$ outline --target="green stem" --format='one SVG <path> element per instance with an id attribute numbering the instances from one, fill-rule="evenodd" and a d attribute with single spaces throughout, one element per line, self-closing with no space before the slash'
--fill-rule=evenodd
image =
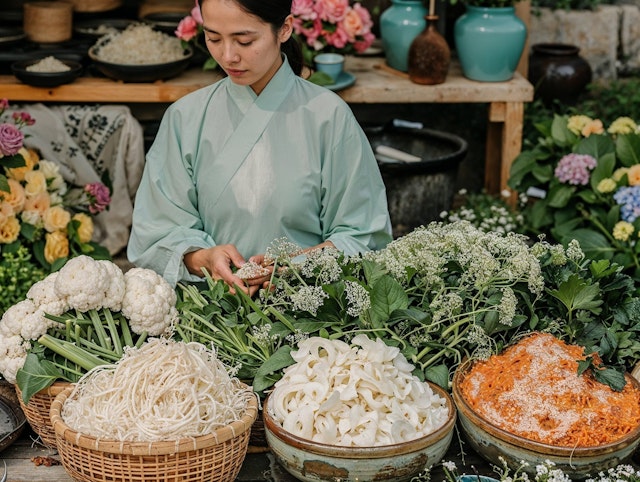
<path id="1" fill-rule="evenodd" d="M 111 338 L 114 348 L 116 354 L 121 357 L 123 353 L 123 349 L 119 334 L 114 320 L 110 310 L 106 309 L 104 312 Z"/>
<path id="2" fill-rule="evenodd" d="M 49 335 L 46 334 L 41 336 L 38 340 L 40 344 L 48 348 L 59 355 L 69 360 L 88 371 L 98 366 L 107 364 L 107 362 L 72 343 L 63 340 L 59 340 Z"/>

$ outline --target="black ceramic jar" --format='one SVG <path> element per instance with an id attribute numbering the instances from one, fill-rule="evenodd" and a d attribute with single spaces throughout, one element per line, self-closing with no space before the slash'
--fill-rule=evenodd
<path id="1" fill-rule="evenodd" d="M 541 43 L 532 45 L 529 60 L 529 68 L 528 79 L 534 85 L 536 98 L 542 99 L 545 103 L 549 103 L 556 99 L 566 104 L 574 104 L 592 79 L 592 70 L 590 65 L 584 58 L 579 55 L 579 48 L 575 45 L 559 43 Z"/>

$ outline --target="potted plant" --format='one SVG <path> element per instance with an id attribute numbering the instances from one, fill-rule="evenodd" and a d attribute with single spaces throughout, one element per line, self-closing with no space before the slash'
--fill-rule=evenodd
<path id="1" fill-rule="evenodd" d="M 527 26 L 515 13 L 515 4 L 521 0 L 450 0 L 450 4 L 464 3 L 466 10 L 456 21 L 454 27 L 454 40 L 456 50 L 464 75 L 472 80 L 493 82 L 506 81 L 512 78 L 524 49 L 527 35 Z"/>

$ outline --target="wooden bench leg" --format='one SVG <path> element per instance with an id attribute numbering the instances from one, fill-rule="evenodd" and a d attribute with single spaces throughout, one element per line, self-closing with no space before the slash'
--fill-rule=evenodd
<path id="1" fill-rule="evenodd" d="M 489 105 L 486 148 L 485 171 L 485 190 L 491 194 L 497 194 L 507 188 L 511 165 L 521 150 L 524 112 L 524 102 L 494 102 Z M 517 199 L 517 193 L 513 192 L 509 200 L 510 204 L 515 206 Z"/>

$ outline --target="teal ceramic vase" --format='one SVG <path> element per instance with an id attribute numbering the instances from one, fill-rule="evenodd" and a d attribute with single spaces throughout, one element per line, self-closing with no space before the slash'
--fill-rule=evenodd
<path id="1" fill-rule="evenodd" d="M 387 64 L 394 69 L 404 72 L 408 72 L 408 56 L 411 43 L 425 28 L 427 11 L 422 0 L 392 0 L 391 6 L 380 15 L 380 34 Z"/>
<path id="2" fill-rule="evenodd" d="M 514 7 L 485 7 L 467 6 L 465 13 L 456 20 L 454 27 L 454 39 L 456 50 L 464 76 L 472 80 L 494 82 L 506 81 L 512 78 L 524 49 L 527 33 L 526 26 L 522 20 L 516 16 Z"/>

